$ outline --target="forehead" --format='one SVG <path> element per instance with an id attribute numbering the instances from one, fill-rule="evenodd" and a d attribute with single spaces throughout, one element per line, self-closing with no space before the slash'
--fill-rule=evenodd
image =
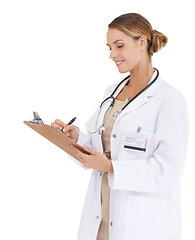
<path id="1" fill-rule="evenodd" d="M 109 28 L 107 34 L 107 41 L 109 45 L 109 43 L 111 44 L 118 40 L 120 40 L 124 41 L 130 38 L 128 35 L 121 31 L 117 29 L 113 28 Z"/>

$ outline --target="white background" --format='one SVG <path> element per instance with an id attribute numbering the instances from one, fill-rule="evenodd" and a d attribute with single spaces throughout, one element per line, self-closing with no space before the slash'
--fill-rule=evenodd
<path id="1" fill-rule="evenodd" d="M 194 110 L 195 95 L 194 90 L 194 56 L 195 52 L 194 41 L 194 4 L 192 0 L 180 1 L 161 1 L 151 0 L 127 1 L 101 0 L 97 1 L 83 0 L 66 1 L 54 0 L 22 0 L 15 1 L 5 0 L 0 2 L 0 104 L 1 108 L 0 127 L 1 142 L 0 147 L 0 240 L 35 240 L 60 240 L 65 239 L 72 240 L 76 239 L 80 218 L 91 171 L 84 170 L 72 162 L 65 153 L 30 129 L 22 122 L 33 118 L 32 112 L 37 110 L 46 124 L 50 124 L 54 119 L 59 118 L 66 122 L 75 116 L 77 117 L 76 124 L 85 131 L 85 123 L 96 108 L 101 102 L 104 91 L 107 86 L 123 79 L 127 74 L 121 75 L 109 58 L 109 53 L 106 44 L 107 25 L 116 17 L 124 13 L 133 12 L 140 13 L 150 21 L 154 29 L 163 32 L 169 39 L 167 46 L 153 57 L 153 66 L 158 68 L 162 77 L 182 92 L 188 105 L 190 121 L 190 131 L 189 146 L 185 169 L 182 181 L 182 195 L 183 229 L 182 240 L 188 240 L 195 239 L 194 217 L 195 213 L 195 197 L 194 190 L 195 176 L 194 172 L 195 168 L 193 145 L 195 115 Z"/>

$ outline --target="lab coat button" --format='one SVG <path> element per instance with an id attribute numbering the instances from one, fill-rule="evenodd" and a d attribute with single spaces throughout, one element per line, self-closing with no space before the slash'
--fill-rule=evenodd
<path id="1" fill-rule="evenodd" d="M 102 176 L 102 173 L 100 173 L 100 176 Z"/>
<path id="2" fill-rule="evenodd" d="M 116 138 L 116 134 L 113 134 L 113 138 Z"/>
<path id="3" fill-rule="evenodd" d="M 99 216 L 96 216 L 96 219 L 99 219 Z"/>
<path id="4" fill-rule="evenodd" d="M 113 226 L 113 222 L 110 222 L 110 226 Z"/>

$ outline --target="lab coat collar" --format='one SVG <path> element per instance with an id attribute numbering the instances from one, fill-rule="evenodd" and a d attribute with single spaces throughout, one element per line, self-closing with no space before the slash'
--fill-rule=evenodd
<path id="1" fill-rule="evenodd" d="M 160 87 L 162 82 L 162 80 L 159 76 L 158 79 L 145 91 L 140 95 L 124 109 L 121 113 L 116 120 L 116 123 L 126 114 L 142 106 L 148 102 L 150 98 L 158 94 L 159 92 Z M 122 85 L 114 95 L 115 98 L 126 84 L 128 80 L 122 84 Z M 156 76 L 157 74 L 157 72 L 156 69 L 149 83 L 148 84 L 152 82 Z"/>
<path id="2" fill-rule="evenodd" d="M 161 85 L 162 81 L 161 77 L 159 75 L 158 77 L 154 84 L 148 88 L 145 92 L 145 93 L 147 96 L 148 97 L 154 96 L 158 94 L 160 85 Z M 148 84 L 149 84 L 154 80 L 157 75 L 157 72 L 156 69 L 153 75 Z"/>

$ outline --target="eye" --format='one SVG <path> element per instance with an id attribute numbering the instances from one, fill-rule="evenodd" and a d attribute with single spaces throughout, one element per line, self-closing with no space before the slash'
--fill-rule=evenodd
<path id="1" fill-rule="evenodd" d="M 118 45 L 118 48 L 122 48 L 124 45 L 123 43 L 122 45 Z"/>

